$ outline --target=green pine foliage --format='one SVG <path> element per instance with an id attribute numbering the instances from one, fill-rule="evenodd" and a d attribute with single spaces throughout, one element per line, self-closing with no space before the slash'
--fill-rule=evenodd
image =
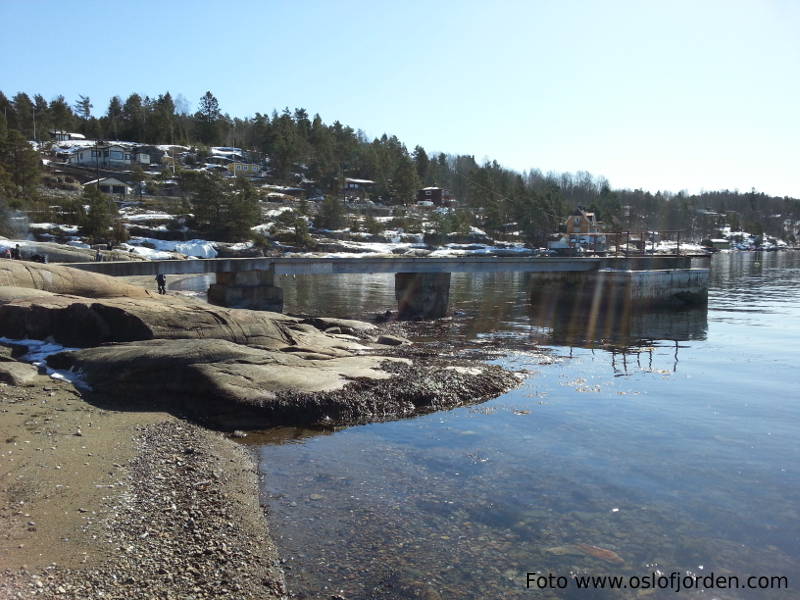
<path id="1" fill-rule="evenodd" d="M 119 213 L 112 197 L 102 192 L 95 186 L 86 186 L 84 190 L 81 201 L 82 213 L 80 219 L 80 228 L 81 234 L 87 237 L 94 243 L 105 243 L 111 241 L 119 242 L 127 239 L 127 234 L 119 222 Z"/>
<path id="2" fill-rule="evenodd" d="M 181 172 L 180 177 L 181 185 L 193 215 L 193 227 L 213 239 L 236 241 L 248 240 L 251 235 L 251 228 L 259 223 L 261 215 L 258 193 L 252 183 L 247 178 L 237 177 L 232 183 L 216 174 L 186 170 Z"/>
<path id="3" fill-rule="evenodd" d="M 338 230 L 345 226 L 345 211 L 341 201 L 335 196 L 327 196 L 321 204 L 319 212 L 315 220 L 315 226 L 320 229 Z"/>
<path id="4" fill-rule="evenodd" d="M 514 172 L 494 162 L 478 163 L 473 156 L 429 152 L 417 144 L 411 152 L 396 136 L 386 134 L 373 138 L 336 120 L 327 125 L 317 113 L 312 116 L 304 107 L 260 112 L 249 118 L 230 117 L 210 90 L 197 100 L 197 110 L 191 113 L 187 100 L 168 91 L 153 98 L 135 93 L 113 97 L 103 113 L 85 94 L 69 101 L 60 95 L 49 101 L 39 94 L 0 94 L 0 113 L 6 120 L 0 131 L 0 185 L 7 204 L 25 205 L 35 190 L 40 168 L 24 140 L 46 140 L 50 129 L 82 132 L 89 138 L 159 144 L 178 144 L 205 148 L 197 155 L 197 162 L 205 161 L 211 146 L 224 145 L 242 148 L 265 167 L 272 183 L 296 186 L 301 183 L 315 195 L 342 197 L 347 178 L 370 180 L 365 190 L 370 199 L 385 205 L 404 206 L 414 204 L 418 189 L 424 186 L 442 187 L 471 211 L 471 223 L 500 238 L 508 231 L 520 231 L 531 244 L 542 244 L 576 206 L 595 212 L 607 231 L 683 229 L 687 238 L 710 237 L 726 222 L 772 235 L 783 235 L 785 221 L 800 221 L 800 200 L 769 196 L 759 192 L 717 191 L 694 195 L 612 189 L 608 181 L 585 172 L 568 173 Z M 231 191 L 217 183 L 191 181 L 187 193 L 197 206 L 196 221 L 207 231 L 233 231 L 236 236 L 246 235 L 243 223 L 250 222 L 255 212 L 249 199 L 242 207 L 227 200 L 218 205 L 216 199 Z M 323 214 L 316 224 L 339 221 L 334 210 L 333 217 Z M 222 224 L 221 217 L 228 214 L 237 215 L 232 226 Z"/>

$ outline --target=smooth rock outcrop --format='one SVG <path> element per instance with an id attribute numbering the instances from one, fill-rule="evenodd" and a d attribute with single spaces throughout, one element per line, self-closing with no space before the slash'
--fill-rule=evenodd
<path id="1" fill-rule="evenodd" d="M 502 392 L 517 383 L 513 375 L 496 366 L 483 365 L 457 372 L 450 363 L 413 359 L 403 338 L 388 336 L 381 338 L 382 344 L 367 345 L 381 333 L 374 325 L 353 320 L 320 318 L 302 319 L 277 313 L 219 307 L 173 295 L 160 296 L 105 276 L 56 266 L 7 260 L 0 272 L 8 283 L 0 297 L 0 336 L 16 339 L 52 339 L 61 344 L 85 349 L 56 354 L 47 359 L 50 367 L 79 370 L 93 390 L 95 402 L 114 408 L 164 410 L 214 426 L 229 429 L 262 428 L 277 424 L 343 424 L 392 419 L 477 402 Z M 381 347 L 388 354 L 387 344 L 396 344 L 393 358 L 376 354 Z M 5 360 L 14 359 L 15 347 L 6 347 Z"/>
<path id="2" fill-rule="evenodd" d="M 84 347 L 105 343 L 155 339 L 220 339 L 268 349 L 279 349 L 289 346 L 335 356 L 340 355 L 339 351 L 363 350 L 367 348 L 355 341 L 327 335 L 309 325 L 300 323 L 298 319 L 277 313 L 222 308 L 195 301 L 172 297 L 163 300 L 156 297 L 146 297 L 91 299 L 58 294 L 38 295 L 0 303 L 0 336 L 18 339 L 44 339 L 51 336 L 56 342 L 69 346 Z"/>
<path id="3" fill-rule="evenodd" d="M 297 352 L 310 352 L 336 357 L 368 348 L 355 339 L 326 335 L 312 324 L 280 313 L 225 308 L 178 296 L 154 294 L 146 289 L 124 283 L 111 277 L 56 265 L 45 265 L 20 261 L 1 261 L 0 266 L 0 281 L 6 284 L 0 288 L 0 335 L 16 339 L 43 339 L 51 337 L 57 342 L 68 346 L 85 347 L 106 343 L 156 339 L 219 339 L 261 348 L 278 350 L 288 347 Z M 347 321 L 350 331 L 370 332 L 374 326 L 356 321 Z"/>
<path id="4" fill-rule="evenodd" d="M 281 420 L 287 408 L 280 400 L 280 392 L 308 393 L 337 391 L 353 380 L 376 382 L 392 376 L 381 367 L 386 362 L 409 364 L 408 359 L 350 355 L 333 358 L 306 358 L 294 353 L 251 348 L 223 340 L 167 340 L 159 339 L 107 345 L 54 355 L 47 360 L 50 366 L 81 371 L 94 390 L 108 397 L 146 404 L 154 410 L 176 411 L 197 420 L 225 426 L 262 427 Z M 307 414 L 308 423 L 322 419 L 322 414 Z"/>
<path id="5" fill-rule="evenodd" d="M 15 260 L 1 260 L 0 265 L 0 285 L 5 287 L 30 288 L 55 293 L 81 296 L 89 298 L 140 297 L 153 297 L 153 293 L 141 287 L 130 285 L 112 277 L 62 266 Z"/>

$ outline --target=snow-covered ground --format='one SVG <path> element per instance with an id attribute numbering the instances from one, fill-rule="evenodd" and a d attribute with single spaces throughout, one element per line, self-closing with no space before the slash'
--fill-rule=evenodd
<path id="1" fill-rule="evenodd" d="M 498 255 L 528 255 L 534 253 L 531 249 L 526 247 L 520 243 L 516 243 L 510 246 L 501 246 L 478 244 L 447 244 L 430 253 L 429 257 L 448 257 L 465 256 Z"/>
<path id="2" fill-rule="evenodd" d="M 164 221 L 169 221 L 174 220 L 175 216 L 167 213 L 154 211 L 136 214 L 125 214 L 120 210 L 123 221 L 138 223 L 139 222 Z"/>
<path id="3" fill-rule="evenodd" d="M 174 241 L 143 237 L 132 237 L 127 243 L 119 244 L 123 249 L 128 250 L 133 249 L 134 253 L 144 256 L 151 260 L 163 260 L 176 258 L 173 253 L 178 253 L 197 258 L 215 258 L 218 254 L 213 242 L 207 240 L 197 239 L 185 241 Z M 142 245 L 146 243 L 153 246 L 152 248 Z"/>
<path id="4" fill-rule="evenodd" d="M 78 226 L 76 225 L 59 224 L 46 222 L 39 223 L 29 223 L 28 227 L 32 230 L 42 230 L 59 229 L 66 234 L 73 234 L 73 235 L 78 233 Z"/>

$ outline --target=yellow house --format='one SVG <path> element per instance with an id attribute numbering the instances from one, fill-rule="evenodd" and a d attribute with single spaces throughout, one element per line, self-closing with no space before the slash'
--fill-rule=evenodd
<path id="1" fill-rule="evenodd" d="M 227 164 L 226 167 L 232 174 L 236 176 L 240 175 L 244 176 L 253 177 L 258 176 L 261 170 L 260 166 L 256 164 L 238 162 L 234 161 Z"/>
<path id="2" fill-rule="evenodd" d="M 572 214 L 567 217 L 566 224 L 566 228 L 567 234 L 577 234 L 598 233 L 597 221 L 593 212 L 587 212 L 578 207 Z"/>

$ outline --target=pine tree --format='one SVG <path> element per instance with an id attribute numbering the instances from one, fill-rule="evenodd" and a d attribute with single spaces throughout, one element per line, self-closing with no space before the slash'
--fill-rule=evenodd
<path id="1" fill-rule="evenodd" d="M 298 248 L 310 248 L 314 246 L 315 242 L 309 233 L 308 225 L 306 219 L 300 216 L 296 216 L 294 222 L 294 245 Z"/>
<path id="2" fill-rule="evenodd" d="M 141 96 L 136 93 L 132 93 L 126 100 L 122 108 L 122 126 L 120 129 L 120 134 L 123 140 L 140 142 L 144 141 L 146 118 L 145 110 Z"/>
<path id="3" fill-rule="evenodd" d="M 91 117 L 91 110 L 93 106 L 88 96 L 80 95 L 79 94 L 79 99 L 75 103 L 73 108 L 75 113 L 78 117 L 82 119 L 87 120 Z"/>
<path id="4" fill-rule="evenodd" d="M 108 195 L 103 193 L 95 186 L 88 186 L 83 189 L 82 204 L 89 207 L 83 215 L 80 224 L 81 234 L 88 237 L 95 243 L 101 243 L 113 238 L 112 228 L 119 219 L 119 214 L 112 198 Z"/>
<path id="5" fill-rule="evenodd" d="M 104 137 L 115 140 L 119 140 L 119 133 L 122 122 L 122 103 L 119 96 L 115 96 L 111 98 L 105 115 L 102 120 L 103 123 Z"/>
<path id="6" fill-rule="evenodd" d="M 32 197 L 36 192 L 36 187 L 41 174 L 41 160 L 38 153 L 34 150 L 20 132 L 14 129 L 7 129 L 0 139 L 0 164 L 12 184 L 12 188 L 6 191 L 13 197 L 20 199 Z"/>
<path id="7" fill-rule="evenodd" d="M 429 158 L 423 147 L 419 146 L 415 147 L 412 155 L 413 157 L 419 181 L 423 184 L 428 183 L 429 165 Z"/>
<path id="8" fill-rule="evenodd" d="M 242 241 L 251 238 L 251 228 L 259 223 L 261 214 L 257 191 L 250 180 L 243 177 L 236 177 L 232 190 L 223 196 L 224 207 L 226 214 L 224 220 L 224 226 L 219 231 L 226 241 Z"/>
<path id="9" fill-rule="evenodd" d="M 27 94 L 20 92 L 14 96 L 13 101 L 16 118 L 16 124 L 15 128 L 22 134 L 25 139 L 33 139 L 33 135 L 34 105 Z"/>
<path id="10" fill-rule="evenodd" d="M 195 119 L 197 123 L 196 135 L 198 140 L 203 143 L 210 146 L 219 145 L 220 134 L 218 125 L 221 116 L 218 99 L 208 90 L 205 95 L 201 98 L 199 109 L 195 114 Z"/>
<path id="11" fill-rule="evenodd" d="M 60 95 L 50 102 L 49 110 L 53 125 L 56 129 L 66 131 L 72 131 L 74 123 L 74 114 L 63 96 Z"/>
<path id="12" fill-rule="evenodd" d="M 412 160 L 408 155 L 400 156 L 399 162 L 394 173 L 393 182 L 394 193 L 396 201 L 402 204 L 408 204 L 412 202 L 420 186 L 417 171 Z"/>
<path id="13" fill-rule="evenodd" d="M 321 205 L 320 210 L 315 220 L 316 227 L 322 229 L 337 230 L 343 227 L 345 223 L 345 212 L 341 202 L 336 196 L 327 196 L 323 201 Z"/>
<path id="14" fill-rule="evenodd" d="M 13 104 L 1 90 L 0 92 L 0 115 L 4 117 L 5 126 L 10 129 L 16 129 L 16 112 Z"/>

